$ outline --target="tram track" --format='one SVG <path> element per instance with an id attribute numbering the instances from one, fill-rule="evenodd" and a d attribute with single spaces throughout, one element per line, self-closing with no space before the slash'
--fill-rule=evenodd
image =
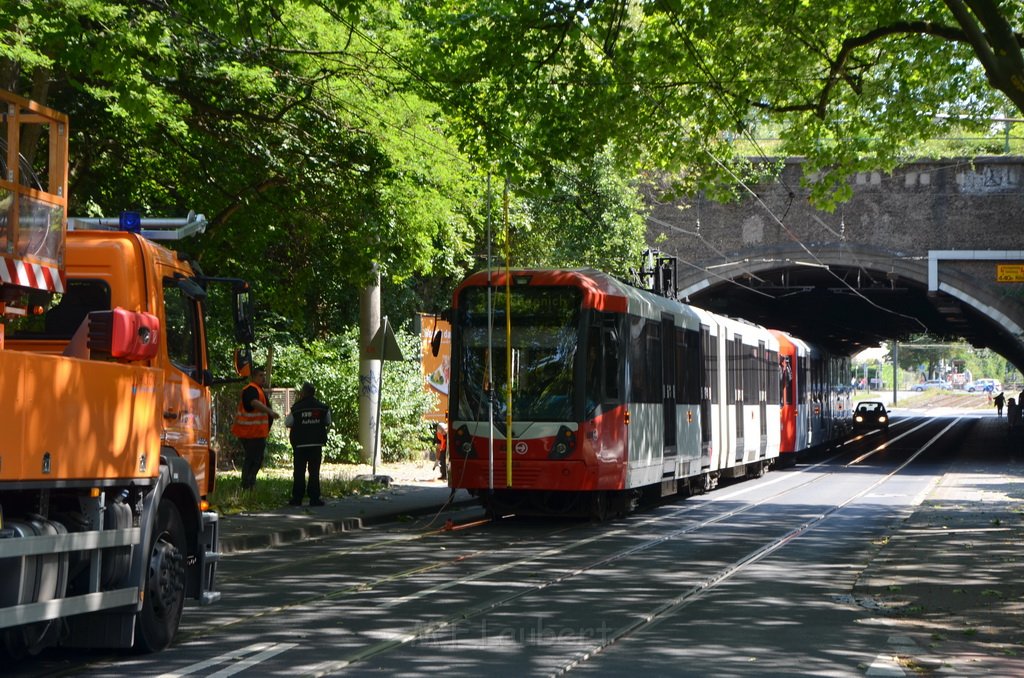
<path id="1" fill-rule="evenodd" d="M 852 468 L 901 439 L 924 429 L 931 422 L 925 421 L 846 463 L 837 472 L 827 473 L 784 488 L 759 500 L 605 556 L 565 571 L 558 576 L 527 584 L 517 590 L 487 600 L 441 619 L 395 633 L 393 637 L 376 643 L 320 668 L 315 675 L 323 676 L 381 656 L 426 638 L 435 637 L 451 625 L 465 622 L 489 613 L 518 600 L 596 569 L 644 552 L 668 541 L 692 534 L 755 509 L 815 483 L 826 481 L 837 473 Z M 641 616 L 638 621 L 623 627 L 608 635 L 608 640 L 553 674 L 560 675 L 616 642 L 699 599 L 704 593 L 766 557 L 815 527 L 854 501 L 870 492 L 900 472 L 961 420 L 957 419 L 946 426 L 905 461 L 871 485 L 779 537 L 753 550 L 691 588 Z M 501 574 L 606 539 L 634 532 L 639 528 L 669 522 L 697 509 L 696 505 L 672 510 L 668 515 L 649 518 L 624 528 L 602 533 L 570 544 L 549 549 L 532 556 L 508 562 L 384 603 L 384 607 L 394 607 Z M 737 492 L 712 496 L 713 500 L 726 501 L 746 492 L 746 488 L 739 488 Z M 842 452 L 801 471 L 807 472 L 829 464 L 842 456 Z"/>
<path id="2" fill-rule="evenodd" d="M 860 454 L 845 449 L 797 471 L 802 476 L 839 463 L 838 469 L 793 483 L 759 499 L 564 570 L 557 575 L 526 583 L 522 588 L 470 605 L 435 621 L 415 625 L 319 667 L 315 675 L 326 675 L 388 654 L 423 639 L 433 637 L 450 626 L 478 618 L 545 589 L 561 584 L 594 570 L 641 554 L 666 542 L 694 534 L 829 479 L 870 459 L 900 440 L 924 430 L 930 420 L 917 424 L 908 423 L 909 429 Z M 638 619 L 609 633 L 605 639 L 563 666 L 552 675 L 562 675 L 616 643 L 699 600 L 702 595 L 819 525 L 851 502 L 896 475 L 961 420 L 950 423 L 898 467 L 861 492 L 751 551 L 684 591 L 644 613 Z M 629 535 L 643 529 L 667 525 L 714 503 L 730 501 L 769 484 L 790 480 L 793 474 L 781 474 L 757 485 L 745 483 L 711 493 L 700 503 L 688 503 L 658 516 L 635 516 L 622 526 L 481 569 L 476 572 L 378 603 L 382 609 L 391 609 L 434 597 L 457 587 L 492 578 L 552 558 L 569 554 L 591 544 Z M 495 552 L 493 547 L 483 547 L 414 567 L 383 573 L 366 581 L 341 586 L 224 621 L 211 623 L 182 635 L 181 642 L 199 640 L 276 615 L 417 579 L 424 575 L 463 566 L 469 561 Z M 281 570 L 336 558 L 378 552 L 385 561 L 391 549 L 444 534 L 443 528 L 380 539 L 250 570 L 239 576 L 246 578 L 270 577 Z M 70 675 L 87 668 L 109 665 L 118 657 L 92 657 L 91 661 L 45 675 Z M 575 523 L 542 535 L 546 542 L 591 527 Z M 536 537 L 514 541 L 506 547 L 527 547 Z"/>
<path id="3" fill-rule="evenodd" d="M 711 589 L 763 559 L 814 528 L 855 501 L 887 482 L 912 463 L 944 435 L 960 422 L 960 418 L 956 418 L 893 470 L 883 476 L 867 487 L 852 495 L 842 502 L 758 549 L 751 552 L 702 582 L 647 613 L 635 623 L 621 628 L 585 655 L 567 664 L 551 675 L 556 676 L 564 675 L 583 662 L 616 643 L 667 616 L 676 613 L 699 598 Z M 865 459 L 873 451 L 847 464 L 847 468 Z M 909 434 L 924 427 L 927 422 L 903 435 Z"/>

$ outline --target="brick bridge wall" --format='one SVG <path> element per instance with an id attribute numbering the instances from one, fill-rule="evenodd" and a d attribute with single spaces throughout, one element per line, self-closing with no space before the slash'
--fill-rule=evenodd
<path id="1" fill-rule="evenodd" d="M 652 197 L 648 229 L 649 243 L 664 235 L 660 249 L 679 258 L 678 289 L 684 293 L 719 284 L 743 271 L 769 270 L 787 259 L 809 260 L 806 248 L 823 264 L 857 266 L 882 273 L 894 272 L 924 285 L 929 285 L 929 255 L 932 251 L 932 290 L 945 292 L 978 309 L 1024 342 L 1024 284 L 998 283 L 995 279 L 996 264 L 1020 261 L 1024 254 L 1024 157 L 981 157 L 966 159 L 914 162 L 889 173 L 874 172 L 858 174 L 852 181 L 853 197 L 831 213 L 812 208 L 808 200 L 809 191 L 801 185 L 804 167 L 801 159 L 787 159 L 779 181 L 752 187 L 756 197 L 747 194 L 738 203 L 720 204 L 690 197 L 666 204 Z M 744 261 L 739 267 L 721 265 Z M 951 250 L 965 251 L 963 258 Z"/>

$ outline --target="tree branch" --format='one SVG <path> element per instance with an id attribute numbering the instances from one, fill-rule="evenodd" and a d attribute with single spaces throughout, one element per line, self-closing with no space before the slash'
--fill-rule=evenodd
<path id="1" fill-rule="evenodd" d="M 1024 39 L 1012 29 L 1005 14 L 993 0 L 946 0 L 946 4 L 967 33 L 968 39 L 984 68 L 991 85 L 1005 94 L 1024 113 Z"/>
<path id="2" fill-rule="evenodd" d="M 234 199 L 210 221 L 210 225 L 211 229 L 229 221 L 236 212 L 246 205 L 247 199 L 253 195 L 258 195 L 277 187 L 285 185 L 289 182 L 283 177 L 279 176 L 274 176 L 266 179 L 246 190 L 244 194 L 236 195 Z"/>
<path id="3" fill-rule="evenodd" d="M 813 112 L 818 118 L 824 118 L 833 92 L 840 82 L 847 82 L 856 92 L 858 79 L 851 74 L 850 63 L 857 50 L 890 37 L 900 35 L 924 35 L 970 45 L 984 68 L 993 86 L 1003 92 L 1024 112 L 1024 57 L 1021 52 L 1024 41 L 1024 35 L 1015 33 L 993 0 L 945 0 L 960 25 L 952 26 L 929 21 L 904 21 L 878 27 L 862 35 L 845 39 L 831 64 L 823 86 L 815 102 L 780 106 L 757 101 L 749 102 L 751 106 L 776 112 Z"/>

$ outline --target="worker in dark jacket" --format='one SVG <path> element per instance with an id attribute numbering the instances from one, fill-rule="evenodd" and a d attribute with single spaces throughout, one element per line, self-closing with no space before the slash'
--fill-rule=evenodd
<path id="1" fill-rule="evenodd" d="M 285 421 L 286 426 L 290 428 L 290 441 L 293 448 L 294 466 L 292 496 L 289 505 L 300 506 L 307 489 L 306 478 L 307 466 L 309 475 L 308 492 L 311 506 L 323 506 L 319 475 L 322 458 L 322 450 L 327 441 L 327 431 L 331 424 L 330 408 L 315 398 L 315 387 L 308 381 L 301 386 L 299 398 L 292 407 Z"/>

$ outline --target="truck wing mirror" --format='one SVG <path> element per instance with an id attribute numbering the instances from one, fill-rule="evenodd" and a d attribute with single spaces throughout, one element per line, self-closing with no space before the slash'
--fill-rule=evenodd
<path id="1" fill-rule="evenodd" d="M 431 341 L 431 347 L 432 355 L 436 358 L 439 354 L 443 336 L 443 331 L 439 329 L 434 332 Z M 451 307 L 441 312 L 439 315 L 435 316 L 436 320 L 442 321 L 450 324 L 453 313 Z"/>
<path id="2" fill-rule="evenodd" d="M 235 287 L 233 302 L 233 308 L 236 342 L 246 345 L 251 344 L 255 338 L 255 331 L 252 313 L 251 298 L 248 285 Z"/>
<path id="3" fill-rule="evenodd" d="M 235 370 L 238 375 L 242 377 L 247 377 L 251 375 L 252 367 L 252 354 L 248 347 L 234 350 L 234 360 Z"/>

